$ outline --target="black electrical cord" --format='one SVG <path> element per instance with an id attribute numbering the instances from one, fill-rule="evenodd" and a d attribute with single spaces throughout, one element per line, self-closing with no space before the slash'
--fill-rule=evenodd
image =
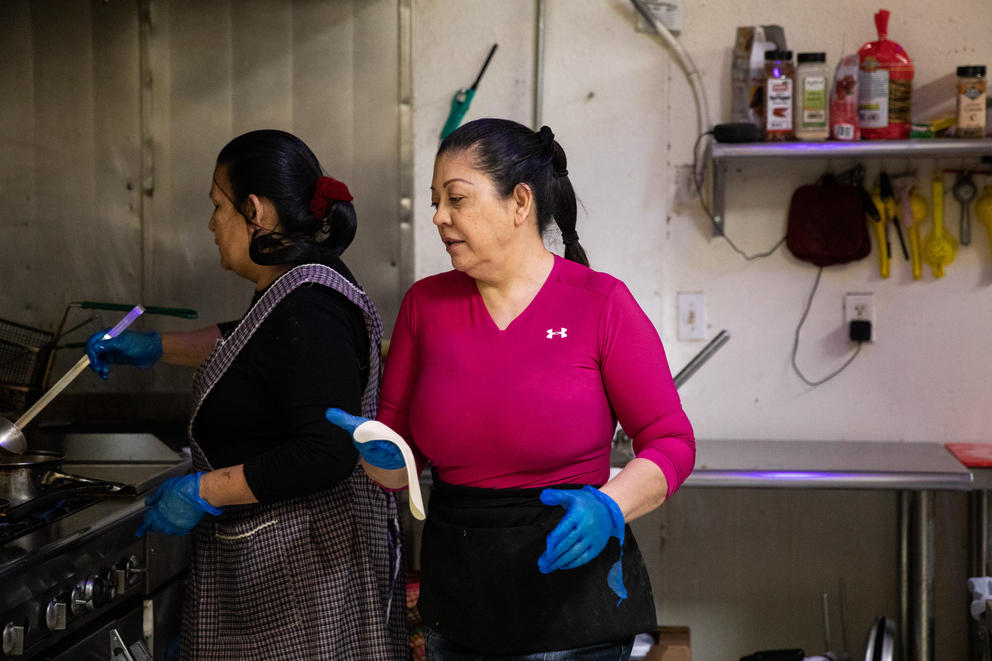
<path id="1" fill-rule="evenodd" d="M 816 278 L 800 320 L 796 328 L 791 358 L 792 365 L 794 370 L 803 382 L 807 385 L 813 387 L 823 384 L 839 374 L 850 365 L 859 354 L 863 343 L 859 341 L 854 352 L 846 362 L 839 368 L 827 376 L 819 380 L 811 381 L 802 373 L 797 363 L 797 355 L 799 342 L 800 332 L 810 310 L 812 302 L 820 281 L 823 270 L 822 266 L 818 269 Z"/>
<path id="2" fill-rule="evenodd" d="M 784 235 L 773 247 L 766 251 L 757 254 L 749 255 L 739 248 L 726 234 L 717 222 L 712 212 L 706 205 L 703 200 L 701 185 L 698 175 L 698 149 L 700 141 L 707 135 L 713 135 L 713 130 L 698 135 L 693 148 L 693 157 L 692 176 L 701 207 L 710 219 L 716 231 L 731 247 L 736 252 L 746 260 L 750 261 L 770 256 L 782 245 L 786 238 Z"/>

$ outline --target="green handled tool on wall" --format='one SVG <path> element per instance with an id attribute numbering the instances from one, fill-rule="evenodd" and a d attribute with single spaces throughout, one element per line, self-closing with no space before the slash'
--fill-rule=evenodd
<path id="1" fill-rule="evenodd" d="M 480 81 L 488 66 L 497 48 L 498 44 L 494 44 L 491 49 L 474 83 L 468 89 L 459 89 L 454 95 L 450 111 L 441 133 L 441 140 L 443 140 L 459 126 L 474 96 Z"/>

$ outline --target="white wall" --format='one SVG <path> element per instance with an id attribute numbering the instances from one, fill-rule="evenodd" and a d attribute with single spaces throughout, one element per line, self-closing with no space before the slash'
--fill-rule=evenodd
<path id="1" fill-rule="evenodd" d="M 992 320 L 992 257 L 984 228 L 974 222 L 972 246 L 962 249 L 942 280 L 935 281 L 927 267 L 923 281 L 912 281 L 909 264 L 897 253 L 889 280 L 879 279 L 876 253 L 858 263 L 826 269 L 801 336 L 799 364 L 811 381 L 831 373 L 851 354 L 841 318 L 844 292 L 865 290 L 875 294 L 877 337 L 842 375 L 815 389 L 804 385 L 789 365 L 793 336 L 816 274 L 815 266 L 795 260 L 784 247 L 768 259 L 746 262 L 716 237 L 698 205 L 676 196 L 675 170 L 690 163 L 697 120 L 687 80 L 657 37 L 635 31 L 635 9 L 622 0 L 548 0 L 543 118 L 567 151 L 570 175 L 581 202 L 578 230 L 594 267 L 624 279 L 661 333 L 674 372 L 700 349 L 703 343 L 677 341 L 674 318 L 677 291 L 704 291 L 711 333 L 728 329 L 733 339 L 680 391 L 699 438 L 924 441 L 987 441 L 990 418 L 986 375 L 992 368 L 985 336 Z M 692 625 L 696 660 L 735 658 L 761 648 L 797 646 L 823 653 L 820 592 L 836 593 L 839 578 L 847 577 L 852 643 L 859 645 L 872 616 L 898 614 L 894 563 L 894 499 L 856 492 L 832 498 L 826 494 L 731 492 L 731 511 L 726 494 L 687 490 L 638 527 L 644 545 L 658 552 L 653 579 L 665 623 Z M 433 155 L 454 91 L 472 82 L 492 42 L 500 45 L 465 120 L 498 115 L 531 124 L 535 17 L 534 0 L 414 0 L 415 258 L 417 277 L 451 268 L 432 227 L 428 193 Z M 701 72 L 715 122 L 729 120 L 730 53 L 737 25 L 781 24 L 793 51 L 827 51 L 829 66 L 876 35 L 872 16 L 879 7 L 851 0 L 828 2 L 688 1 L 681 40 Z M 984 0 L 948 0 L 938 12 L 925 0 L 906 0 L 884 4 L 892 13 L 889 33 L 914 58 L 923 107 L 947 109 L 956 65 L 992 62 L 992 4 Z M 731 170 L 726 231 L 747 253 L 762 252 L 784 235 L 787 204 L 793 189 L 826 171 L 823 163 L 764 162 Z M 937 658 L 962 658 L 966 649 L 959 516 L 960 499 L 949 497 L 941 514 L 947 529 L 936 559 L 947 583 L 938 587 Z M 866 162 L 872 182 L 881 164 L 891 172 L 917 168 L 927 197 L 933 160 Z M 817 533 L 816 555 L 796 558 L 781 551 L 798 532 Z M 944 215 L 955 234 L 958 208 L 948 194 Z M 715 568 L 730 565 L 732 581 Z M 836 171 L 852 163 L 838 160 Z"/>
<path id="2" fill-rule="evenodd" d="M 870 291 L 875 293 L 877 338 L 841 377 L 811 390 L 791 371 L 790 354 L 794 332 L 814 280 L 816 267 L 794 259 L 784 246 L 769 259 L 747 262 L 716 237 L 699 206 L 676 199 L 674 170 L 691 162 L 691 145 L 696 136 L 695 112 L 688 83 L 657 37 L 636 32 L 633 5 L 619 0 L 548 0 L 544 114 L 569 156 L 569 172 L 581 201 L 579 232 L 594 267 L 624 278 L 660 331 L 676 370 L 703 346 L 675 339 L 675 293 L 693 289 L 705 292 L 711 333 L 728 328 L 733 340 L 684 387 L 683 395 L 701 438 L 857 439 L 923 441 L 988 440 L 984 377 L 992 366 L 982 332 L 992 321 L 988 284 L 992 284 L 992 258 L 985 229 L 973 221 L 973 239 L 938 282 L 926 267 L 923 281 L 912 281 L 908 263 L 896 252 L 890 279 L 880 280 L 875 252 L 856 264 L 826 268 L 802 335 L 798 362 L 810 379 L 822 377 L 840 365 L 851 350 L 844 334 L 842 308 L 844 291 Z M 501 44 L 465 119 L 503 115 L 530 125 L 534 45 L 534 1 L 419 0 L 414 3 L 416 276 L 451 268 L 431 226 L 428 190 L 433 156 L 454 90 L 472 82 L 492 42 Z M 689 3 L 681 40 L 702 73 L 715 122 L 728 120 L 730 52 L 736 25 L 774 21 L 784 26 L 791 49 L 827 51 L 831 69 L 841 54 L 874 37 L 873 7 L 844 0 L 834 3 Z M 917 85 L 932 83 L 963 63 L 992 61 L 985 33 L 992 22 L 992 4 L 975 0 L 954 0 L 952 16 L 933 21 L 924 1 L 887 4 L 893 14 L 890 31 L 916 61 Z M 787 204 L 795 187 L 813 180 L 827 168 L 826 163 L 766 161 L 730 173 L 726 232 L 748 253 L 762 252 L 784 235 Z M 908 161 L 889 158 L 881 163 L 891 172 L 917 168 L 926 197 L 934 160 Z M 956 234 L 958 207 L 948 194 L 954 178 L 946 176 L 945 218 Z M 872 181 L 880 162 L 865 161 Z M 943 168 L 969 163 L 947 160 Z M 852 164 L 837 160 L 836 171 Z"/>

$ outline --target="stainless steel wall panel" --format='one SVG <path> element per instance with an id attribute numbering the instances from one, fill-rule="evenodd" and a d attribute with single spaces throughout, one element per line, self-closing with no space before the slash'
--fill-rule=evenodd
<path id="1" fill-rule="evenodd" d="M 299 134 L 314 150 L 327 172 L 347 182 L 355 195 L 360 225 L 357 240 L 345 257 L 378 305 L 388 329 L 392 326 L 402 292 L 396 263 L 400 252 L 397 0 L 253 0 L 249 2 L 177 0 L 122 0 L 75 3 L 17 0 L 0 4 L 0 111 L 4 120 L 0 133 L 0 198 L 5 204 L 0 251 L 6 278 L 0 292 L 0 316 L 52 329 L 67 301 L 90 299 L 197 308 L 201 316 L 197 322 L 156 317 L 139 322 L 144 328 L 187 329 L 241 316 L 252 294 L 250 283 L 220 269 L 217 251 L 207 228 L 210 178 L 218 150 L 233 136 L 255 128 L 279 128 Z M 72 390 L 178 392 L 188 388 L 188 371 L 159 367 L 151 372 L 119 369 L 109 383 L 82 377 Z"/>
<path id="2" fill-rule="evenodd" d="M 291 126 L 293 99 L 294 50 L 292 5 L 287 3 L 274 3 L 269 0 L 250 0 L 229 5 L 231 32 L 230 36 L 232 96 L 231 109 L 234 120 L 233 133 L 238 134 L 258 128 Z"/>
<path id="3" fill-rule="evenodd" d="M 206 226 L 211 210 L 208 197 L 216 152 L 234 135 L 230 5 L 226 2 L 203 3 L 184 0 L 172 2 L 152 2 L 150 40 L 153 66 L 151 132 L 154 142 L 155 189 L 146 202 L 145 230 L 149 237 L 146 247 L 151 268 L 147 274 L 145 300 L 198 309 L 202 315 L 199 322 L 173 321 L 162 324 L 165 328 L 186 329 L 240 316 L 251 295 L 250 284 L 220 269 L 217 249 Z"/>
<path id="4" fill-rule="evenodd" d="M 354 37 L 353 2 L 326 2 L 308 1 L 295 4 L 293 14 L 293 58 L 292 93 L 293 103 L 291 120 L 299 135 L 315 149 L 324 168 L 353 187 L 354 183 L 351 169 L 355 148 L 353 135 L 354 119 L 352 96 L 362 92 L 355 84 L 354 61 L 357 56 Z"/>
<path id="5" fill-rule="evenodd" d="M 3 213 L 0 217 L 0 259 L 3 265 L 3 283 L 0 287 L 0 316 L 25 323 L 35 324 L 40 320 L 32 308 L 35 301 L 28 286 L 32 264 L 28 257 L 29 248 L 35 243 L 34 229 L 36 189 L 35 172 L 36 150 L 34 141 L 35 123 L 33 38 L 29 2 L 6 2 L 0 4 L 0 69 L 0 185 L 0 199 L 3 203 Z"/>
<path id="6" fill-rule="evenodd" d="M 349 263 L 374 299 L 384 320 L 385 334 L 391 333 L 402 295 L 410 282 L 402 282 L 400 276 L 400 172 L 399 159 L 400 121 L 398 97 L 399 85 L 399 14 L 395 0 L 355 2 L 355 73 L 353 103 L 354 113 L 355 175 L 354 180 L 356 203 L 360 226 L 355 243 L 349 251 Z"/>
<path id="7" fill-rule="evenodd" d="M 93 2 L 91 18 L 92 50 L 92 121 L 93 153 L 91 170 L 94 198 L 92 233 L 86 238 L 93 247 L 94 255 L 108 255 L 113 257 L 94 259 L 95 280 L 107 289 L 93 289 L 84 293 L 85 298 L 127 302 L 140 300 L 142 269 L 141 241 L 142 225 L 140 202 L 141 157 L 140 148 L 140 81 L 137 3 L 132 0 L 120 2 Z M 79 272 L 87 272 L 84 264 Z"/>
<path id="8" fill-rule="evenodd" d="M 4 2 L 2 32 L 4 75 L 0 83 L 5 125 L 0 150 L 5 156 L 0 176 L 0 193 L 11 214 L 4 218 L 0 256 L 5 266 L 5 285 L 0 293 L 0 307 L 6 317 L 52 329 L 67 301 L 83 298 L 138 296 L 140 254 L 140 227 L 136 213 L 137 137 L 137 45 L 134 3 Z"/>

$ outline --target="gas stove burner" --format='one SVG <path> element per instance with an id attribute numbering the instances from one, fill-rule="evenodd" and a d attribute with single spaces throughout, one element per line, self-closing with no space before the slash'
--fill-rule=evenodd
<path id="1" fill-rule="evenodd" d="M 0 512 L 0 547 L 26 534 L 81 510 L 98 501 L 98 496 L 78 494 L 74 495 L 63 495 L 53 501 L 48 501 L 40 506 L 33 501 Z"/>
<path id="2" fill-rule="evenodd" d="M 188 473 L 190 457 L 171 450 L 151 434 L 78 434 L 66 432 L 55 435 L 38 435 L 34 461 L 25 462 L 23 457 L 13 467 L 0 461 L 0 499 L 7 499 L 6 507 L 0 502 L 0 628 L 4 635 L 0 658 L 75 661 L 85 658 L 105 659 L 114 654 L 108 632 L 117 630 L 119 642 L 141 641 L 148 627 L 149 601 L 154 602 L 152 628 L 158 641 L 153 658 L 166 658 L 166 648 L 178 634 L 178 605 L 182 599 L 182 574 L 188 559 L 189 538 L 134 536 L 144 516 L 144 497 L 170 477 Z"/>

